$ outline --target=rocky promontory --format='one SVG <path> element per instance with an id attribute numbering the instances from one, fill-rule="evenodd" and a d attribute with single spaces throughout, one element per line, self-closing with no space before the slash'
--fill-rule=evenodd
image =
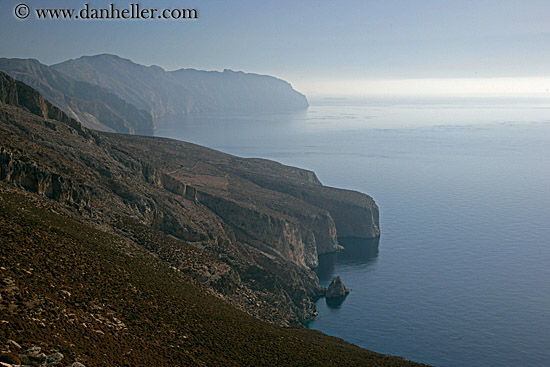
<path id="1" fill-rule="evenodd" d="M 238 268 L 251 260 L 245 253 L 231 254 L 227 250 L 216 253 L 195 243 L 183 241 L 121 216 L 120 224 L 113 228 L 104 222 L 89 220 L 68 204 L 2 181 L 0 188 L 0 366 L 15 367 L 24 364 L 30 366 L 92 367 L 141 366 L 312 366 L 340 367 L 378 366 L 409 367 L 421 365 L 401 358 L 374 353 L 317 331 L 299 327 L 282 328 L 263 321 L 237 309 L 239 305 L 235 300 L 224 299 L 214 289 L 236 286 L 233 295 L 242 292 L 252 307 L 265 310 L 263 318 L 268 319 L 270 308 L 261 297 L 256 297 L 250 288 L 276 291 L 278 282 L 284 281 L 260 269 L 261 260 L 246 269 Z M 281 263 L 281 271 L 288 271 L 288 266 Z M 243 277 L 239 286 L 238 273 Z"/>
<path id="2" fill-rule="evenodd" d="M 63 204 L 76 215 L 109 231 L 122 232 L 165 261 L 168 265 L 187 273 L 226 301 L 261 319 L 283 325 L 293 325 L 311 317 L 315 310 L 314 301 L 324 293 L 312 269 L 318 265 L 318 254 L 340 250 L 338 236 L 374 237 L 378 235 L 378 208 L 371 198 L 361 193 L 331 188 L 322 185 L 312 172 L 261 159 L 240 158 L 196 145 L 168 139 L 97 132 L 85 128 L 53 106 L 34 90 L 2 73 L 0 77 L 0 180 Z M 186 243 L 205 255 L 201 260 L 178 249 Z"/>

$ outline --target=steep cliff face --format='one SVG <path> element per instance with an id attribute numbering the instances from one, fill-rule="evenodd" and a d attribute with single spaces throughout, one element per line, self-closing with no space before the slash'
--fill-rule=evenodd
<path id="1" fill-rule="evenodd" d="M 47 119 L 51 119 L 66 123 L 71 128 L 75 130 L 85 138 L 90 138 L 90 136 L 81 126 L 77 121 L 69 117 L 58 108 L 53 105 L 48 101 L 39 93 L 28 85 L 24 83 L 14 79 L 4 72 L 0 71 L 0 102 L 7 105 L 11 105 L 23 108 L 34 115 Z M 53 125 L 46 121 L 43 123 L 51 129 L 55 129 Z M 5 115 L 7 113 L 3 111 Z"/>
<path id="2" fill-rule="evenodd" d="M 379 210 L 373 199 L 363 194 L 333 188 L 323 187 L 315 191 L 315 193 L 310 195 L 306 194 L 304 200 L 310 203 L 326 210 L 330 213 L 335 222 L 338 235 L 342 237 L 373 238 L 380 236 L 379 217 Z"/>
<path id="3" fill-rule="evenodd" d="M 363 194 L 327 188 L 321 185 L 313 173 L 264 160 L 243 159 L 187 143 L 150 137 L 113 134 L 90 131 L 49 103 L 28 86 L 0 72 L 0 180 L 63 204 L 75 215 L 106 230 L 124 234 L 170 265 L 209 287 L 213 293 L 256 317 L 283 325 L 291 325 L 313 316 L 315 298 L 323 293 L 311 268 L 317 266 L 317 254 L 339 250 L 337 239 L 340 229 L 347 235 L 376 235 L 376 230 L 362 230 L 360 218 L 365 219 L 364 226 L 372 228 L 377 221 L 377 209 L 372 199 Z M 191 246 L 211 260 L 198 261 L 180 252 L 183 245 Z M 340 209 L 350 214 L 339 214 Z"/>
<path id="4" fill-rule="evenodd" d="M 81 207 L 88 207 L 91 193 L 90 189 L 82 185 L 76 185 L 70 180 L 58 174 L 46 171 L 36 164 L 35 162 L 23 159 L 18 159 L 18 156 L 0 146 L 0 180 L 12 183 L 29 191 L 43 195 L 54 200 L 72 204 Z"/>
<path id="5" fill-rule="evenodd" d="M 77 80 L 84 81 L 101 86 L 134 105 L 151 113 L 156 121 L 169 116 L 204 112 L 241 113 L 303 110 L 309 106 L 306 97 L 294 90 L 289 83 L 273 77 L 226 70 L 222 72 L 181 69 L 174 71 L 167 71 L 157 66 L 146 67 L 114 55 L 98 55 L 82 57 L 51 66 L 57 70 Z"/>
<path id="6" fill-rule="evenodd" d="M 313 172 L 288 167 L 275 162 L 258 159 L 253 159 L 249 161 L 241 160 L 233 160 L 223 164 L 226 169 L 253 182 L 257 185 L 266 189 L 284 193 L 318 208 L 326 210 L 334 222 L 336 234 L 340 237 L 374 238 L 380 236 L 379 217 L 379 210 L 374 200 L 369 196 L 359 192 L 328 187 L 321 185 Z M 333 246 L 325 247 L 321 246 L 317 248 L 320 254 L 336 250 Z"/>
<path id="7" fill-rule="evenodd" d="M 151 115 L 144 111 L 137 108 L 103 88 L 84 81 L 77 81 L 35 60 L 27 59 L 12 59 L 0 58 L 0 69 L 15 78 L 31 86 L 40 92 L 51 102 L 61 109 L 69 116 L 79 121 L 85 126 L 96 130 L 134 134 L 152 135 L 155 131 Z"/>
<path id="8" fill-rule="evenodd" d="M 258 249 L 273 256 L 279 256 L 300 265 L 312 268 L 318 266 L 317 247 L 315 236 L 307 223 L 300 223 L 294 217 L 283 216 L 279 213 L 270 211 L 265 208 L 246 204 L 242 202 L 223 195 L 214 195 L 202 190 L 198 190 L 193 186 L 167 174 L 162 175 L 162 186 L 171 192 L 206 207 L 222 219 L 226 224 L 230 226 L 238 240 L 248 243 Z"/>

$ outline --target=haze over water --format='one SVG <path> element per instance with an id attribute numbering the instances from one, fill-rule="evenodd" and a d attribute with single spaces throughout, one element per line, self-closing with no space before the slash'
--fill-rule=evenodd
<path id="1" fill-rule="evenodd" d="M 547 366 L 550 357 L 550 183 L 550 101 L 542 99 L 405 99 L 373 98 L 364 100 L 324 98 L 310 101 L 312 105 L 306 113 L 248 116 L 196 116 L 185 121 L 168 121 L 156 134 L 204 145 L 240 156 L 267 158 L 313 170 L 325 185 L 359 190 L 373 196 L 380 208 L 382 236 L 379 241 L 342 241 L 349 251 L 321 257 L 318 272 L 321 284 L 326 286 L 334 275 L 340 275 L 352 292 L 338 308 L 330 308 L 323 299 L 318 302 L 319 315 L 309 326 L 372 350 L 439 366 Z"/>

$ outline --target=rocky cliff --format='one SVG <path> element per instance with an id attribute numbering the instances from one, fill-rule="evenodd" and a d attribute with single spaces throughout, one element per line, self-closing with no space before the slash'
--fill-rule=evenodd
<path id="1" fill-rule="evenodd" d="M 224 163 L 224 168 L 241 176 L 264 188 L 284 193 L 328 212 L 332 219 L 339 237 L 374 238 L 380 235 L 378 207 L 370 196 L 358 192 L 323 186 L 313 172 L 290 167 L 271 161 L 259 159 L 253 159 L 246 161 Z M 330 246 L 319 250 L 319 253 L 331 252 L 335 249 Z"/>
<path id="2" fill-rule="evenodd" d="M 192 144 L 166 139 L 105 133 L 88 130 L 53 106 L 33 89 L 0 72 L 0 180 L 63 204 L 73 215 L 94 225 L 130 238 L 169 265 L 187 274 L 209 288 L 214 294 L 241 309 L 261 319 L 283 325 L 291 325 L 311 317 L 314 312 L 314 300 L 323 293 L 311 268 L 317 266 L 317 254 L 340 249 L 337 238 L 340 233 L 365 237 L 378 235 L 378 210 L 372 198 L 357 192 L 328 188 L 320 184 L 313 173 L 265 160 L 239 158 Z M 200 256 L 182 250 L 190 245 Z"/>
<path id="3" fill-rule="evenodd" d="M 114 55 L 105 55 L 87 56 L 53 65 L 52 68 L 78 80 L 101 86 L 139 108 L 149 111 L 157 121 L 166 117 L 192 113 L 210 112 L 235 113 L 295 111 L 307 108 L 308 104 L 306 97 L 294 90 L 290 84 L 274 77 L 226 70 L 222 72 L 185 69 L 167 71 L 157 66 L 146 67 Z"/>
<path id="4" fill-rule="evenodd" d="M 139 109 L 105 89 L 87 82 L 73 79 L 35 60 L 27 59 L 12 59 L 0 58 L 0 70 L 4 71 L 13 77 L 35 88 L 51 102 L 62 110 L 69 116 L 80 122 L 86 127 L 97 130 L 134 134 L 151 135 L 155 132 L 151 115 L 145 111 Z"/>

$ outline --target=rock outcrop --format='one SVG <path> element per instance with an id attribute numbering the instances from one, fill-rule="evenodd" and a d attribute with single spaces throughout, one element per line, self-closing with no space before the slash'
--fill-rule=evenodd
<path id="1" fill-rule="evenodd" d="M 48 367 L 51 366 L 60 366 L 60 364 L 64 358 L 63 354 L 59 352 L 54 352 L 48 355 L 42 351 L 42 348 L 38 346 L 34 346 L 26 350 L 22 351 L 16 350 L 21 348 L 18 343 L 14 342 L 12 339 L 7 342 L 8 350 L 0 353 L 0 366 L 36 366 Z M 16 349 L 12 351 L 8 349 Z"/>
<path id="2" fill-rule="evenodd" d="M 174 268 L 187 274 L 233 305 L 261 319 L 283 325 L 294 325 L 312 316 L 315 310 L 314 302 L 323 292 L 312 269 L 317 265 L 317 254 L 340 250 L 337 238 L 341 229 L 347 235 L 374 236 L 378 234 L 378 210 L 373 200 L 364 194 L 329 188 L 322 185 L 312 172 L 282 165 L 272 161 L 240 158 L 188 143 L 166 139 L 95 132 L 87 129 L 52 105 L 30 87 L 0 72 L 0 181 L 61 203 L 76 216 L 110 231 L 123 233 Z M 193 255 L 180 249 L 191 245 L 197 252 Z"/>

